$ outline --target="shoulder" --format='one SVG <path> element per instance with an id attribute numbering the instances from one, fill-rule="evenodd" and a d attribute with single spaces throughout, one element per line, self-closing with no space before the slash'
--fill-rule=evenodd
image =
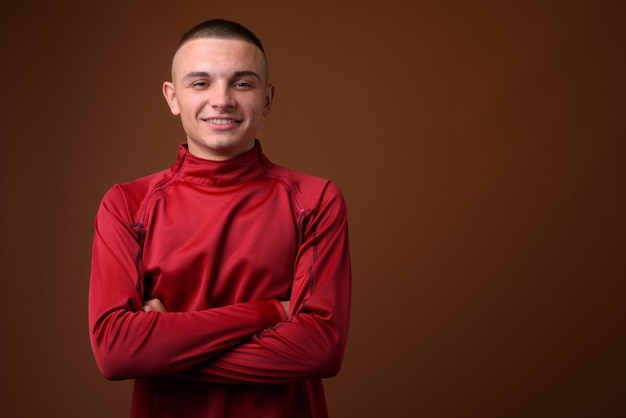
<path id="1" fill-rule="evenodd" d="M 108 208 L 109 211 L 123 211 L 127 212 L 129 216 L 137 212 L 146 200 L 157 191 L 164 187 L 176 173 L 171 169 L 167 169 L 133 180 L 126 182 L 114 184 L 105 192 L 100 205 L 101 209 Z"/>
<path id="2" fill-rule="evenodd" d="M 316 211 L 323 206 L 330 204 L 342 206 L 341 207 L 345 206 L 345 201 L 342 193 L 338 186 L 331 180 L 278 165 L 272 163 L 268 175 L 277 179 L 282 180 L 292 193 L 296 194 L 296 198 L 300 199 L 304 206 L 310 210 Z"/>

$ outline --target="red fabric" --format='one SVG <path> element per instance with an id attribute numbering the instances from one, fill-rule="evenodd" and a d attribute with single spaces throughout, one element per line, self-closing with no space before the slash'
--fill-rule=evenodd
<path id="1" fill-rule="evenodd" d="M 169 169 L 141 179 L 114 187 L 106 193 L 96 215 L 89 299 L 89 321 L 92 349 L 100 370 L 107 379 L 136 379 L 131 417 L 327 417 L 321 378 L 333 376 L 339 371 L 347 339 L 350 309 L 351 282 L 346 207 L 341 193 L 332 182 L 274 165 L 264 156 L 258 141 L 254 150 L 226 162 L 205 161 L 190 154 L 181 144 L 178 161 Z M 168 313 L 142 312 L 143 301 L 158 297 L 168 309 Z M 278 300 L 291 300 L 289 318 L 285 317 Z"/>

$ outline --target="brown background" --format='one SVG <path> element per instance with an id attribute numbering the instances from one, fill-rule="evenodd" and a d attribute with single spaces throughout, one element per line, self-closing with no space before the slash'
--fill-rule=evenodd
<path id="1" fill-rule="evenodd" d="M 99 375 L 89 349 L 86 310 L 93 217 L 101 196 L 113 183 L 130 180 L 171 165 L 183 136 L 178 119 L 170 115 L 160 92 L 175 43 L 185 29 L 211 16 L 240 20 L 259 34 L 266 45 L 277 90 L 276 104 L 259 137 L 274 162 L 333 179 L 344 192 L 349 206 L 354 280 L 353 322 L 342 373 L 326 383 L 332 417 L 626 417 L 625 306 L 625 161 L 624 73 L 625 9 L 622 1 L 388 1 L 230 2 L 182 1 L 22 2 L 3 6 L 1 31 L 2 47 L 1 251 L 0 306 L 0 417 L 126 417 L 129 409 L 130 382 L 107 382 Z"/>

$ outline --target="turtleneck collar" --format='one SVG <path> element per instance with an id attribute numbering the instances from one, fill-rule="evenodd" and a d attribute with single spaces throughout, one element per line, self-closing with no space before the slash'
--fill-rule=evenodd
<path id="1" fill-rule="evenodd" d="M 259 177 L 263 175 L 265 171 L 264 165 L 268 162 L 263 154 L 260 142 L 255 139 L 255 147 L 251 150 L 246 152 L 231 159 L 222 161 L 216 161 L 204 159 L 190 154 L 186 143 L 180 144 L 179 149 L 178 158 L 172 169 L 176 171 L 180 171 L 180 178 L 178 179 L 215 187 L 224 187 L 233 186 Z"/>

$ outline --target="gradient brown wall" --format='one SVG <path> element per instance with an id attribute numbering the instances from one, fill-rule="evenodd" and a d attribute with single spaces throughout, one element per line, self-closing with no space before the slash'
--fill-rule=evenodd
<path id="1" fill-rule="evenodd" d="M 2 41 L 3 122 L 1 126 L 2 274 L 0 281 L 0 417 L 77 417 L 104 418 L 129 416 L 130 382 L 107 382 L 97 372 L 88 343 L 86 308 L 93 217 L 101 195 L 112 185 L 170 166 L 183 136 L 177 119 L 170 114 L 160 92 L 176 40 L 190 26 L 211 16 L 240 20 L 258 33 L 266 45 L 277 90 L 276 104 L 260 136 L 267 154 L 277 163 L 333 179 L 342 188 L 349 204 L 354 278 L 354 305 L 351 335 L 342 373 L 327 382 L 329 409 L 334 417 L 626 417 L 625 314 L 625 211 L 624 5 L 622 1 L 490 1 L 270 2 L 242 1 L 219 5 L 199 1 L 18 2 L 3 6 Z"/>

